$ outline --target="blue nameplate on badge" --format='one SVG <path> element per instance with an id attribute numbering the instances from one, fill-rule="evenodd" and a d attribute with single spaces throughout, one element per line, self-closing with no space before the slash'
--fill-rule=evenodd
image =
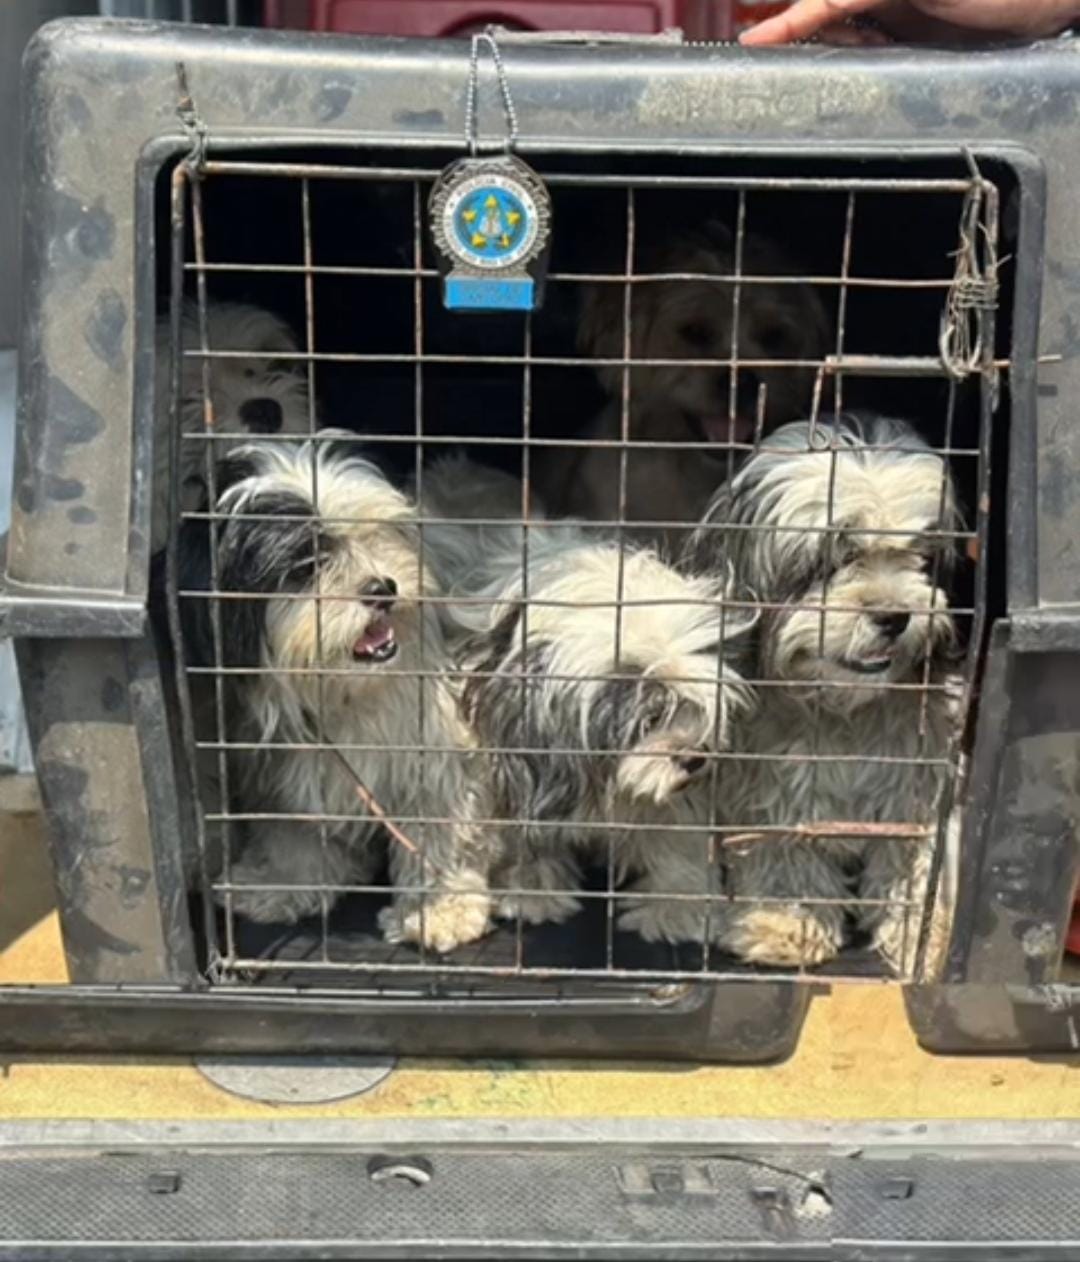
<path id="1" fill-rule="evenodd" d="M 545 185 L 531 168 L 510 154 L 495 157 L 463 159 L 445 170 L 436 182 L 429 201 L 430 224 L 442 273 L 444 306 L 455 311 L 532 311 L 540 304 L 551 228 L 551 201 Z"/>
<path id="2" fill-rule="evenodd" d="M 534 309 L 536 284 L 531 277 L 499 279 L 456 275 L 452 274 L 444 279 L 444 305 L 451 310 L 503 310 L 530 311 Z"/>

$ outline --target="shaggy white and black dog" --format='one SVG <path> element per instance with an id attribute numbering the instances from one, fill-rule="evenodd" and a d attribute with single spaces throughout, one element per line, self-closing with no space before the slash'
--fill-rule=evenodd
<path id="1" fill-rule="evenodd" d="M 696 565 L 733 564 L 737 586 L 747 599 L 761 601 L 753 682 L 761 680 L 761 705 L 737 727 L 737 748 L 750 756 L 725 783 L 721 821 L 736 832 L 763 829 L 762 838 L 728 852 L 732 891 L 740 900 L 723 909 L 722 945 L 747 960 L 787 966 L 819 964 L 836 955 L 845 941 L 845 917 L 851 912 L 886 961 L 900 972 L 913 961 L 932 843 L 886 836 L 797 836 L 794 828 L 836 822 L 936 825 L 955 733 L 946 676 L 956 634 L 943 582 L 949 571 L 956 518 L 954 492 L 945 463 L 902 421 L 852 414 L 835 424 L 799 422 L 780 428 L 716 497 L 694 541 L 692 560 Z"/>
<path id="2" fill-rule="evenodd" d="M 638 360 L 711 361 L 715 363 L 632 366 L 629 371 L 628 441 L 668 446 L 628 448 L 626 458 L 625 521 L 644 524 L 626 534 L 633 542 L 656 544 L 670 557 L 675 557 L 691 532 L 646 524 L 665 521 L 697 523 L 717 485 L 731 467 L 732 444 L 748 444 L 754 439 L 760 413 L 766 431 L 808 412 L 816 370 L 808 364 L 820 362 L 829 349 L 829 321 L 818 293 L 809 284 L 774 281 L 743 282 L 739 291 L 737 340 L 733 336 L 736 314 L 733 282 L 707 279 L 711 276 L 729 276 L 735 271 L 735 247 L 729 230 L 712 222 L 698 231 L 678 233 L 659 243 L 646 242 L 639 265 L 640 275 L 692 273 L 702 278 L 641 280 L 631 285 L 629 357 Z M 540 461 L 541 489 L 554 513 L 615 522 L 619 517 L 622 453 L 612 445 L 582 450 L 568 470 L 566 453 L 553 449 L 549 457 Z M 584 287 L 578 339 L 581 350 L 595 359 L 622 359 L 626 351 L 624 286 L 598 283 Z M 611 400 L 584 436 L 614 445 L 623 438 L 623 367 L 601 365 L 596 372 Z M 748 277 L 793 277 L 799 270 L 772 242 L 748 233 L 743 246 L 742 273 Z M 781 366 L 739 368 L 732 388 L 730 361 L 734 352 L 739 360 L 772 361 Z"/>
<path id="3" fill-rule="evenodd" d="M 273 356 L 294 354 L 300 349 L 291 328 L 273 312 L 249 304 L 210 301 L 206 310 L 207 344 L 211 351 L 241 352 L 234 357 L 210 357 L 207 361 L 213 431 L 224 437 L 204 440 L 184 437 L 208 431 L 203 358 L 185 354 L 182 361 L 179 407 L 181 433 L 179 470 L 172 470 L 170 357 L 171 332 L 169 319 L 160 320 L 156 332 L 157 373 L 155 384 L 154 485 L 152 517 L 152 552 L 162 549 L 168 537 L 169 477 L 177 476 L 179 511 L 198 509 L 207 481 L 207 459 L 221 460 L 238 444 L 262 435 L 308 433 L 310 423 L 306 373 L 301 360 L 275 360 Z M 185 352 L 201 348 L 201 327 L 197 303 L 187 300 L 182 313 L 182 345 Z"/>
<path id="4" fill-rule="evenodd" d="M 381 916 L 385 935 L 443 952 L 482 936 L 489 924 L 490 833 L 474 822 L 489 814 L 483 777 L 449 674 L 449 657 L 437 608 L 423 599 L 440 591 L 429 570 L 421 567 L 414 505 L 359 454 L 354 436 L 323 430 L 317 442 L 254 444 L 237 449 L 221 466 L 214 540 L 218 588 L 230 598 L 220 600 L 220 643 L 225 667 L 260 667 L 258 673 L 228 675 L 229 741 L 266 747 L 230 755 L 232 810 L 247 814 L 329 816 L 324 826 L 297 818 L 243 824 L 242 851 L 231 868 L 233 910 L 258 922 L 292 922 L 334 901 L 334 888 L 373 880 L 384 840 L 357 792 L 357 779 L 418 850 L 415 854 L 397 838 L 388 843 L 393 903 Z M 189 635 L 202 662 L 214 663 L 214 632 L 206 599 L 188 597 Z M 185 554 L 206 569 L 210 537 L 186 540 Z M 208 589 L 208 577 L 189 574 L 183 584 Z M 335 746 L 338 754 L 303 750 L 311 743 Z"/>
<path id="5" fill-rule="evenodd" d="M 466 708 L 482 747 L 491 750 L 496 813 L 505 822 L 498 915 L 531 923 L 564 920 L 578 909 L 583 862 L 607 863 L 620 892 L 618 926 L 651 940 L 703 942 L 707 934 L 709 894 L 716 891 L 711 822 L 713 753 L 726 748 L 734 716 L 749 707 L 750 695 L 733 669 L 723 663 L 728 640 L 740 634 L 735 615 L 726 615 L 727 638 L 721 638 L 723 582 L 682 576 L 649 551 L 628 552 L 621 560 L 617 544 L 591 542 L 565 522 L 548 535 L 543 526 L 533 527 L 526 581 L 517 547 L 489 561 L 490 584 L 478 590 L 492 602 L 488 608 L 473 606 L 471 616 L 485 624 L 466 691 Z"/>

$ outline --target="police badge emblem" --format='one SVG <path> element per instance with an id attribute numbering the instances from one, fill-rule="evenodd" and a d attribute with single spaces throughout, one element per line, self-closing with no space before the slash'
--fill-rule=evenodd
<path id="1" fill-rule="evenodd" d="M 430 226 L 442 276 L 444 306 L 459 311 L 532 311 L 541 304 L 551 230 L 551 199 L 543 180 L 512 151 L 518 139 L 518 120 L 494 27 L 472 36 L 465 104 L 465 142 L 471 156 L 454 162 L 437 177 L 429 199 Z M 493 156 L 479 156 L 479 56 L 482 45 L 491 53 L 506 123 L 505 140 L 495 143 L 503 152 Z"/>
<path id="2" fill-rule="evenodd" d="M 429 202 L 430 224 L 442 270 L 444 304 L 450 310 L 534 310 L 542 302 L 543 279 L 551 229 L 551 200 L 543 181 L 520 159 L 508 153 L 497 156 L 460 159 L 444 171 L 434 185 Z"/>

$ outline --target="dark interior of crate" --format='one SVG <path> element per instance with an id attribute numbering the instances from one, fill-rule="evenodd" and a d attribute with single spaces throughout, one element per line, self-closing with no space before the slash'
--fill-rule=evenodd
<path id="1" fill-rule="evenodd" d="M 437 276 L 423 276 L 420 321 L 424 354 L 437 357 L 421 364 L 422 416 L 416 414 L 417 369 L 410 358 L 418 331 L 414 277 L 359 275 L 349 269 L 413 268 L 418 206 L 423 270 L 435 269 L 424 208 L 430 181 L 310 177 L 307 182 L 310 234 L 305 244 L 300 172 L 290 175 L 217 174 L 201 182 L 209 296 L 258 303 L 284 316 L 301 335 L 310 316 L 314 333 L 313 367 L 320 423 L 352 429 L 365 437 L 368 452 L 395 477 L 415 469 L 417 430 L 425 436 L 425 462 L 453 447 L 516 474 L 522 471 L 523 366 L 438 362 L 440 356 L 522 356 L 525 323 L 522 315 L 460 315 L 444 310 Z M 938 191 L 900 192 L 887 188 L 890 178 L 965 179 L 964 160 L 747 159 L 561 155 L 531 157 L 541 174 L 555 174 L 551 274 L 543 307 L 532 319 L 531 346 L 536 359 L 574 358 L 579 293 L 572 273 L 622 272 L 626 250 L 627 186 L 575 186 L 567 176 L 604 174 L 633 180 L 637 238 L 716 218 L 734 227 L 741 208 L 748 230 L 781 242 L 807 276 L 838 279 L 846 249 L 850 278 L 881 278 L 883 285 L 821 285 L 822 298 L 833 315 L 844 295 L 844 354 L 935 357 L 943 305 L 955 264 L 962 196 Z M 451 966 L 667 973 L 746 970 L 712 949 L 706 962 L 700 946 L 656 947 L 610 927 L 610 901 L 599 896 L 571 923 L 520 930 L 508 926 L 451 957 Z M 292 930 L 234 921 L 236 957 L 279 961 L 279 967 L 251 977 L 306 984 L 373 981 L 370 970 L 349 975 L 349 961 L 403 965 L 420 959 L 412 950 L 383 945 L 374 926 L 379 897 L 352 895 L 335 904 L 326 922 L 303 922 Z M 932 446 L 962 452 L 974 453 L 980 444 L 980 377 L 952 384 L 945 377 L 887 374 L 842 376 L 842 404 L 908 419 Z M 575 439 L 604 402 L 592 367 L 532 363 L 529 373 L 531 434 L 540 439 Z M 996 356 L 1008 358 L 1017 197 L 1012 172 L 987 161 L 979 168 L 1000 190 L 1002 214 Z M 882 180 L 880 191 L 679 188 L 671 177 L 799 178 Z M 438 153 L 259 153 L 256 160 L 437 170 L 455 155 Z M 1005 515 L 996 510 L 987 522 L 987 600 L 990 619 L 1005 609 Z M 1006 377 L 991 439 L 991 504 L 1004 506 L 1009 406 Z M 950 459 L 967 527 L 975 524 L 977 459 L 968 454 Z M 163 177 L 157 251 L 162 309 L 169 299 L 167 181 Z M 962 558 L 949 594 L 959 611 L 973 608 L 976 567 Z M 881 968 L 856 942 L 826 973 L 871 974 Z M 196 294 L 190 218 L 185 229 L 186 290 Z M 291 960 L 327 963 L 326 971 L 289 972 Z M 828 418 L 836 403 L 830 381 L 820 412 Z M 303 266 L 306 245 L 315 269 L 308 288 Z M 203 903 L 193 897 L 193 917 L 203 928 Z M 970 634 L 971 617 L 960 614 L 960 635 Z M 320 357 L 387 356 L 384 362 Z M 602 892 L 606 874 L 594 873 L 591 886 Z"/>

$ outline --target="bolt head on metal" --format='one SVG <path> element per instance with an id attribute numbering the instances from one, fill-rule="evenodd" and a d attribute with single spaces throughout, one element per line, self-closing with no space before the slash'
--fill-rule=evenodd
<path id="1" fill-rule="evenodd" d="M 182 1175 L 177 1171 L 157 1171 L 150 1174 L 147 1179 L 147 1188 L 150 1193 L 158 1195 L 172 1194 L 179 1191 L 182 1183 Z"/>
<path id="2" fill-rule="evenodd" d="M 903 1200 L 908 1199 L 913 1195 L 914 1187 L 914 1181 L 910 1178 L 902 1176 L 895 1176 L 885 1180 L 880 1184 L 879 1191 L 882 1199 L 893 1200 Z"/>

